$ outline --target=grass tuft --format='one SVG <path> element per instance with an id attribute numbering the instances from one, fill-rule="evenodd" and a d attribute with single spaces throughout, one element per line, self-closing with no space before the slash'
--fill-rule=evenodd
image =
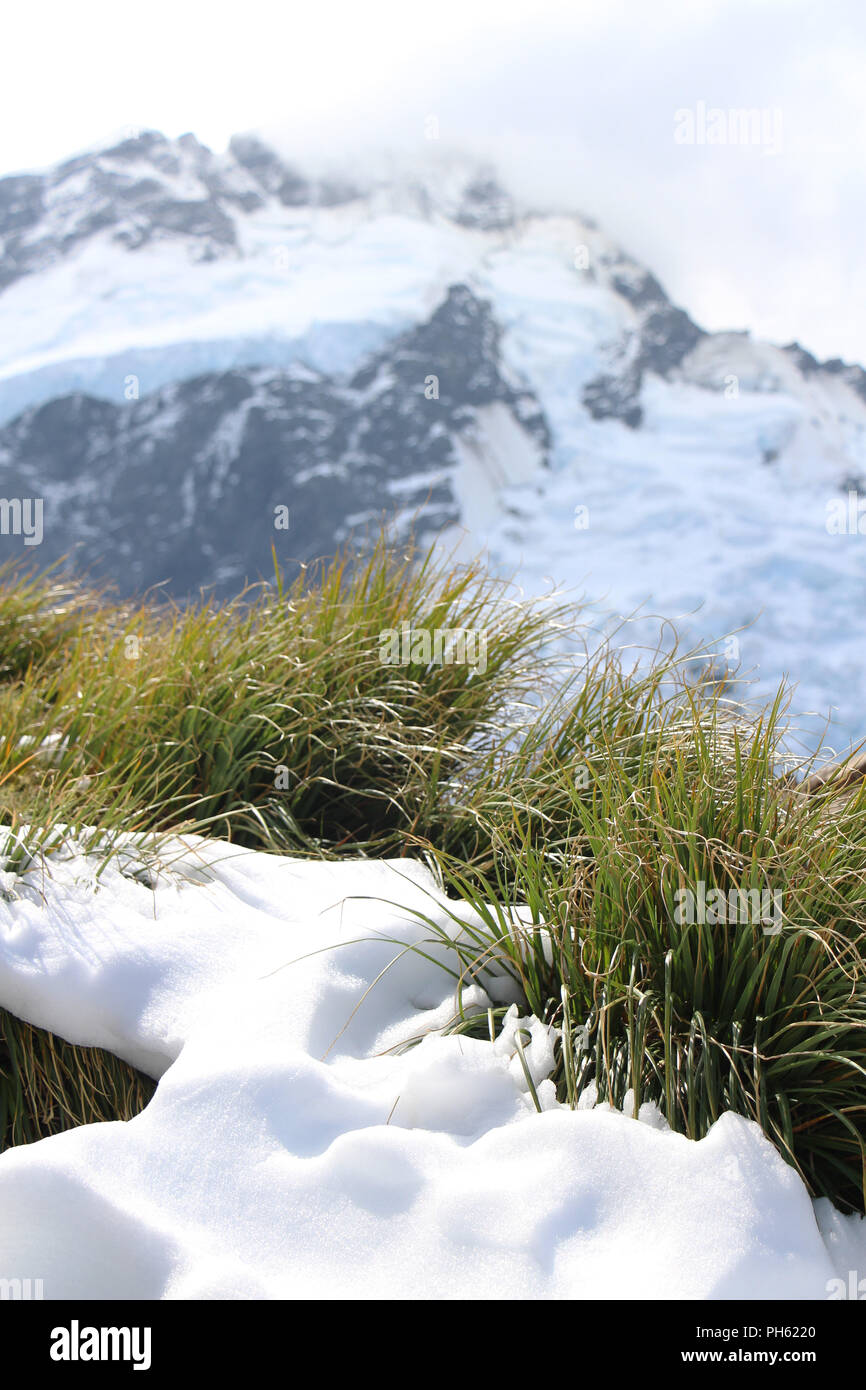
<path id="1" fill-rule="evenodd" d="M 699 1140 L 723 1111 L 732 1110 L 757 1122 L 815 1195 L 829 1195 L 841 1208 L 866 1208 L 866 797 L 862 782 L 848 799 L 836 796 L 832 779 L 820 797 L 797 795 L 778 773 L 786 729 L 782 700 L 750 721 L 685 689 L 681 696 L 646 706 L 643 727 L 615 738 L 602 737 L 588 752 L 584 733 L 599 722 L 566 709 L 553 739 L 521 766 L 522 781 L 511 784 L 523 814 L 499 830 L 500 853 L 488 874 L 439 853 L 443 881 L 483 925 L 460 951 L 465 979 L 475 978 L 493 962 L 512 978 L 526 1010 L 560 1030 L 555 1081 L 560 1101 L 575 1106 L 590 1086 L 599 1100 L 636 1114 L 645 1101 L 654 1101 L 675 1131 Z M 460 1030 L 487 1037 L 488 1020 L 472 1015 L 455 1021 Z M 590 777 L 574 780 L 574 768 L 588 755 Z"/>
<path id="2" fill-rule="evenodd" d="M 23 1022 L 0 1008 L 0 1134 L 3 1148 L 32 1142 L 80 1125 L 103 1121 L 131 1119 L 145 1107 L 154 1092 L 156 1083 L 113 1055 L 100 1049 L 75 1046 L 45 1030 Z"/>

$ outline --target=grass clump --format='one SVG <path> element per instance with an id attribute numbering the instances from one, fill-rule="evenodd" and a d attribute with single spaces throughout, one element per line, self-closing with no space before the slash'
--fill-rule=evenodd
<path id="1" fill-rule="evenodd" d="M 25 1023 L 0 1008 L 0 1149 L 31 1142 L 85 1123 L 130 1119 L 144 1108 L 155 1090 L 155 1082 L 103 1049 L 78 1047 L 43 1029 Z"/>
<path id="2" fill-rule="evenodd" d="M 253 847 L 299 853 L 400 853 L 408 836 L 434 839 L 443 829 L 450 786 L 466 766 L 470 751 L 496 740 L 538 680 L 549 616 L 542 608 L 511 600 L 507 587 L 489 579 L 481 566 L 392 556 L 381 543 L 360 566 L 343 557 L 302 576 L 292 587 L 261 586 L 229 604 L 189 607 L 100 605 L 83 613 L 64 645 L 62 664 L 33 659 L 1 696 L 6 715 L 0 761 L 0 810 L 12 823 L 96 817 L 100 825 L 157 830 L 190 825 Z M 382 635 L 405 626 L 413 632 L 476 633 L 483 639 L 483 662 L 411 659 L 405 665 L 382 662 Z M 4 651 L 4 606 L 20 607 L 19 597 L 0 588 L 0 665 L 17 648 L 10 638 Z"/>
<path id="3" fill-rule="evenodd" d="M 560 710 L 554 738 L 525 760 L 514 783 L 515 821 L 504 830 L 489 874 L 440 855 L 444 880 L 482 924 L 460 953 L 467 978 L 496 962 L 514 979 L 526 1009 L 560 1030 L 555 1080 L 560 1101 L 575 1106 L 589 1086 L 599 1099 L 636 1114 L 644 1101 L 654 1101 L 674 1130 L 697 1140 L 729 1109 L 756 1121 L 815 1195 L 826 1195 L 847 1210 L 866 1206 L 866 800 L 862 784 L 849 800 L 835 797 L 833 779 L 819 797 L 798 796 L 778 774 L 786 725 L 781 701 L 753 718 L 684 688 L 666 699 L 657 687 L 638 728 L 586 743 L 611 723 L 602 709 Z M 486 1037 L 489 1020 L 473 1016 L 456 1021 L 458 1029 Z M 604 706 L 609 685 L 596 694 Z"/>

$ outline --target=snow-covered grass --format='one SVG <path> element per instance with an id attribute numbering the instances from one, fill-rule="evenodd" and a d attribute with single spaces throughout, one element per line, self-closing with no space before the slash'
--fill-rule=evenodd
<path id="1" fill-rule="evenodd" d="M 44 1151 L 106 1177 L 113 1162 L 137 1171 L 192 1118 L 183 1095 L 196 1096 L 220 1023 L 227 1080 L 201 1107 L 202 1126 L 253 1124 L 287 1134 L 283 1103 L 256 1102 L 246 1119 L 219 1110 L 246 1063 L 270 1097 L 282 1072 L 302 1115 L 291 1123 L 293 1154 L 325 1153 L 338 1137 L 389 1120 L 376 1107 L 389 1095 L 390 1126 L 430 1128 L 487 1142 L 518 1115 L 551 1130 L 564 1153 L 578 1131 L 560 1127 L 593 1099 L 653 1118 L 726 1163 L 750 1150 L 753 1120 L 782 1157 L 742 1160 L 788 1192 L 829 1197 L 844 1209 L 863 1210 L 866 1100 L 866 794 L 839 797 L 833 779 L 808 797 L 784 777 L 785 692 L 768 711 L 740 709 L 676 650 L 647 663 L 597 646 L 558 693 L 545 654 L 551 631 L 580 616 L 521 599 L 474 567 L 392 555 L 380 544 L 362 565 L 337 561 L 285 591 L 278 583 L 224 607 L 127 606 L 46 581 L 6 582 L 0 589 L 0 813 L 7 828 L 0 899 L 0 1119 L 3 1147 L 89 1120 L 129 1117 L 150 1095 L 147 1079 L 171 1070 L 131 1131 L 147 1141 L 65 1135 Z M 457 628 L 485 634 L 485 664 L 381 663 L 381 634 L 408 622 L 414 632 Z M 306 1024 L 252 1025 L 257 1006 L 298 978 L 298 1008 L 327 1014 L 327 1026 Z M 598 1123 L 584 1157 L 602 1172 L 605 1143 L 623 1158 L 655 1142 Z M 242 975 L 247 1023 L 225 1006 L 200 1033 L 194 980 L 226 1002 Z M 377 948 L 361 970 L 353 934 L 323 935 L 316 922 L 334 903 Z M 413 1185 L 433 1150 L 399 1161 Z M 343 1097 L 332 1124 L 319 1084 Z M 11 1153 L 0 1167 L 1 1177 L 30 1162 Z M 281 1164 L 267 1143 L 251 1161 Z M 683 918 L 683 894 L 702 907 Z M 387 874 L 368 860 L 393 858 Z"/>
<path id="2" fill-rule="evenodd" d="M 151 1104 L 128 1124 L 86 1125 L 0 1155 L 0 1275 L 40 1277 L 46 1298 L 551 1298 L 827 1298 L 832 1280 L 864 1268 L 864 1222 L 810 1202 L 804 1185 L 752 1122 L 728 1113 L 697 1143 L 667 1130 L 655 1107 L 643 1105 L 641 1123 L 605 1107 L 572 1109 L 557 1105 L 549 1076 L 556 1040 L 547 1026 L 510 1012 L 496 1042 L 437 1032 L 455 1013 L 454 981 L 444 971 L 458 927 L 433 877 L 409 860 L 313 863 L 190 837 L 165 843 L 150 889 L 131 873 L 135 856 L 107 864 L 94 891 L 98 860 L 70 844 L 53 858 L 48 875 L 35 866 L 21 877 L 13 903 L 0 903 L 0 995 L 17 1010 L 80 1041 L 112 1049 L 161 1079 Z M 536 1113 L 517 1049 L 517 1023 L 526 1028 L 523 1053 L 544 1113 Z M 499 1008 L 508 982 L 490 975 L 485 982 Z M 417 1047 L 404 1046 L 421 1027 L 429 1033 Z M 436 921 L 441 937 L 421 923 L 420 912 Z"/>
<path id="3" fill-rule="evenodd" d="M 449 789 L 470 758 L 497 742 L 543 674 L 542 647 L 553 612 L 549 606 L 520 603 L 478 565 L 463 567 L 393 555 L 378 544 L 365 563 L 349 568 L 344 557 L 284 590 L 280 583 L 249 592 L 234 604 L 178 609 L 156 602 L 132 606 L 60 581 L 6 570 L 0 576 L 0 820 L 9 830 L 2 856 L 3 892 L 14 892 L 14 879 L 76 832 L 81 844 L 97 844 L 100 863 L 109 861 L 123 832 L 195 828 L 258 847 L 309 854 L 387 854 L 433 840 L 448 844 Z M 73 1123 L 130 1114 L 150 1093 L 145 1082 L 107 1056 L 70 1053 L 61 1040 L 37 1036 L 22 1020 L 0 1015 L 0 1145 L 31 1139 Z M 407 622 L 415 630 L 484 630 L 484 664 L 390 665 L 380 661 L 380 634 Z"/>

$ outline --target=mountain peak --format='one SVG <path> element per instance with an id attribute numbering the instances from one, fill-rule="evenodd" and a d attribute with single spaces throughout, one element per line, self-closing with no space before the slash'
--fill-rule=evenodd
<path id="1" fill-rule="evenodd" d="M 424 218 L 443 217 L 467 228 L 490 232 L 512 225 L 515 215 L 513 202 L 489 166 L 457 157 L 394 168 L 369 177 L 362 188 L 354 175 L 313 173 L 286 159 L 254 133 L 234 135 L 224 154 L 216 154 L 190 131 L 173 140 L 157 130 L 141 130 L 105 146 L 70 157 L 47 171 L 12 175 L 0 180 L 0 291 L 23 276 L 44 270 L 94 237 L 105 237 L 131 251 L 165 239 L 182 241 L 195 261 L 238 252 L 240 219 L 263 208 L 329 210 L 369 197 L 380 208 Z"/>

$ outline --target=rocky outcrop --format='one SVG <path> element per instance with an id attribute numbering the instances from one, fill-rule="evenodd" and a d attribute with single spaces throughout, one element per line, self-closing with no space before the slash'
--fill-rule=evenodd
<path id="1" fill-rule="evenodd" d="M 68 556 L 95 578 L 109 578 L 125 593 L 160 584 L 178 597 L 208 588 L 225 595 L 272 571 L 272 544 L 292 574 L 301 562 L 333 552 L 346 538 L 395 515 L 398 534 L 412 530 L 420 538 L 461 519 L 451 480 L 457 462 L 456 441 L 474 426 L 479 409 L 500 402 L 543 453 L 550 439 L 536 398 L 503 376 L 499 354 L 499 331 L 488 307 L 465 286 L 455 284 L 429 320 L 406 334 L 345 381 L 303 368 L 239 370 L 205 374 L 122 405 L 76 394 L 27 411 L 0 431 L 0 466 L 7 496 L 45 497 L 44 538 L 36 558 L 43 564 Z M 0 536 L 0 555 L 28 554 L 20 536 Z"/>

